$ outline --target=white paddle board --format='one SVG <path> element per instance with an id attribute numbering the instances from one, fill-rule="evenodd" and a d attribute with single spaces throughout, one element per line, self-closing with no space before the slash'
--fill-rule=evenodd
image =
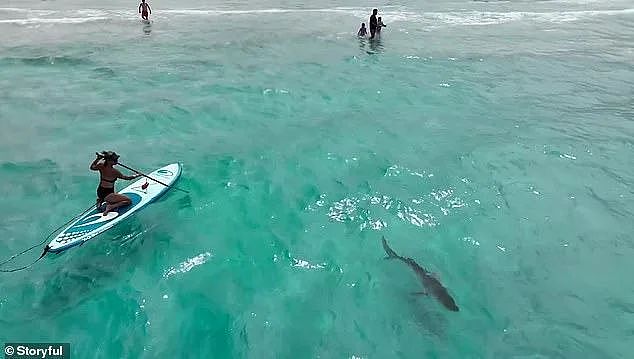
<path id="1" fill-rule="evenodd" d="M 117 208 L 105 216 L 95 207 L 75 221 L 55 237 L 48 245 L 50 252 L 59 252 L 83 243 L 111 228 L 158 198 L 170 188 L 150 179 L 142 177 L 133 183 L 117 193 L 124 195 L 130 198 L 132 202 L 130 205 Z M 179 177 L 181 173 L 181 166 L 177 163 L 173 163 L 158 169 L 148 174 L 148 176 L 168 185 L 172 185 Z M 143 188 L 146 183 L 148 183 L 145 189 Z"/>

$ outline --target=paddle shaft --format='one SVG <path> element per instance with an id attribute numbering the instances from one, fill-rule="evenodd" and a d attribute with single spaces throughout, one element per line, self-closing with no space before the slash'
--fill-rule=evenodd
<path id="1" fill-rule="evenodd" d="M 119 165 L 127 169 L 143 176 L 154 181 L 167 187 L 173 188 L 177 190 L 179 190 L 186 193 L 189 193 L 189 191 L 184 190 L 177 187 L 166 184 L 143 173 L 127 166 L 123 164 L 119 163 L 116 163 Z"/>

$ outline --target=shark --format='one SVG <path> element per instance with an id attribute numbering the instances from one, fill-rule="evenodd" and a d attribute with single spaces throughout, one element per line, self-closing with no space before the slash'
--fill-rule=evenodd
<path id="1" fill-rule="evenodd" d="M 415 294 L 426 295 L 430 295 L 437 299 L 446 309 L 454 312 L 458 312 L 459 308 L 455 302 L 455 301 L 446 288 L 441 284 L 439 280 L 413 260 L 413 259 L 400 256 L 391 248 L 389 246 L 384 236 L 383 235 L 382 240 L 383 248 L 387 254 L 386 259 L 398 259 L 410 267 L 415 273 L 417 277 L 425 289 L 425 291 L 413 293 Z"/>

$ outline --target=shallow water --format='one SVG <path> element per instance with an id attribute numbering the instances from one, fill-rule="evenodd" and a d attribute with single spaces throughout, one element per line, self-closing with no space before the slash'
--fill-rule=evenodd
<path id="1" fill-rule="evenodd" d="M 245 3 L 151 2 L 153 24 L 143 25 L 123 1 L 110 2 L 98 10 L 82 1 L 7 1 L 0 8 L 0 192 L 5 204 L 0 212 L 0 260 L 38 242 L 92 202 L 98 178 L 87 169 L 95 151 L 115 149 L 127 165 L 147 171 L 178 160 L 185 170 L 178 185 L 191 191 L 190 196 L 171 190 L 163 199 L 107 233 L 60 255 L 49 255 L 29 270 L 0 276 L 0 341 L 70 341 L 74 357 L 188 357 L 537 358 L 631 358 L 630 340 L 634 323 L 634 289 L 627 277 L 633 266 L 634 102 L 634 8 L 626 1 L 467 2 L 418 2 L 411 5 L 377 4 L 387 26 L 378 42 L 353 36 L 371 10 L 354 3 L 325 1 L 308 5 L 273 0 Z M 436 273 L 458 303 L 460 313 L 449 312 L 431 298 L 411 296 L 421 288 L 412 271 L 401 263 L 384 260 L 380 237 L 385 236 L 394 250 Z M 38 256 L 38 249 L 5 267 L 27 264 Z"/>

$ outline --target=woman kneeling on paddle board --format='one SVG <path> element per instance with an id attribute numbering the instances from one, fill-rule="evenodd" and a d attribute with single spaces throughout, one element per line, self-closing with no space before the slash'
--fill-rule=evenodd
<path id="1" fill-rule="evenodd" d="M 106 205 L 102 215 L 106 216 L 110 211 L 123 206 L 131 204 L 131 200 L 127 196 L 115 193 L 114 184 L 117 179 L 132 180 L 142 176 L 139 174 L 132 176 L 126 176 L 113 167 L 118 161 L 119 155 L 112 151 L 102 151 L 102 153 L 96 153 L 97 157 L 90 166 L 91 170 L 100 172 L 100 182 L 97 191 L 97 199 L 96 203 L 98 210 L 105 201 Z M 99 162 L 102 158 L 105 162 Z"/>

